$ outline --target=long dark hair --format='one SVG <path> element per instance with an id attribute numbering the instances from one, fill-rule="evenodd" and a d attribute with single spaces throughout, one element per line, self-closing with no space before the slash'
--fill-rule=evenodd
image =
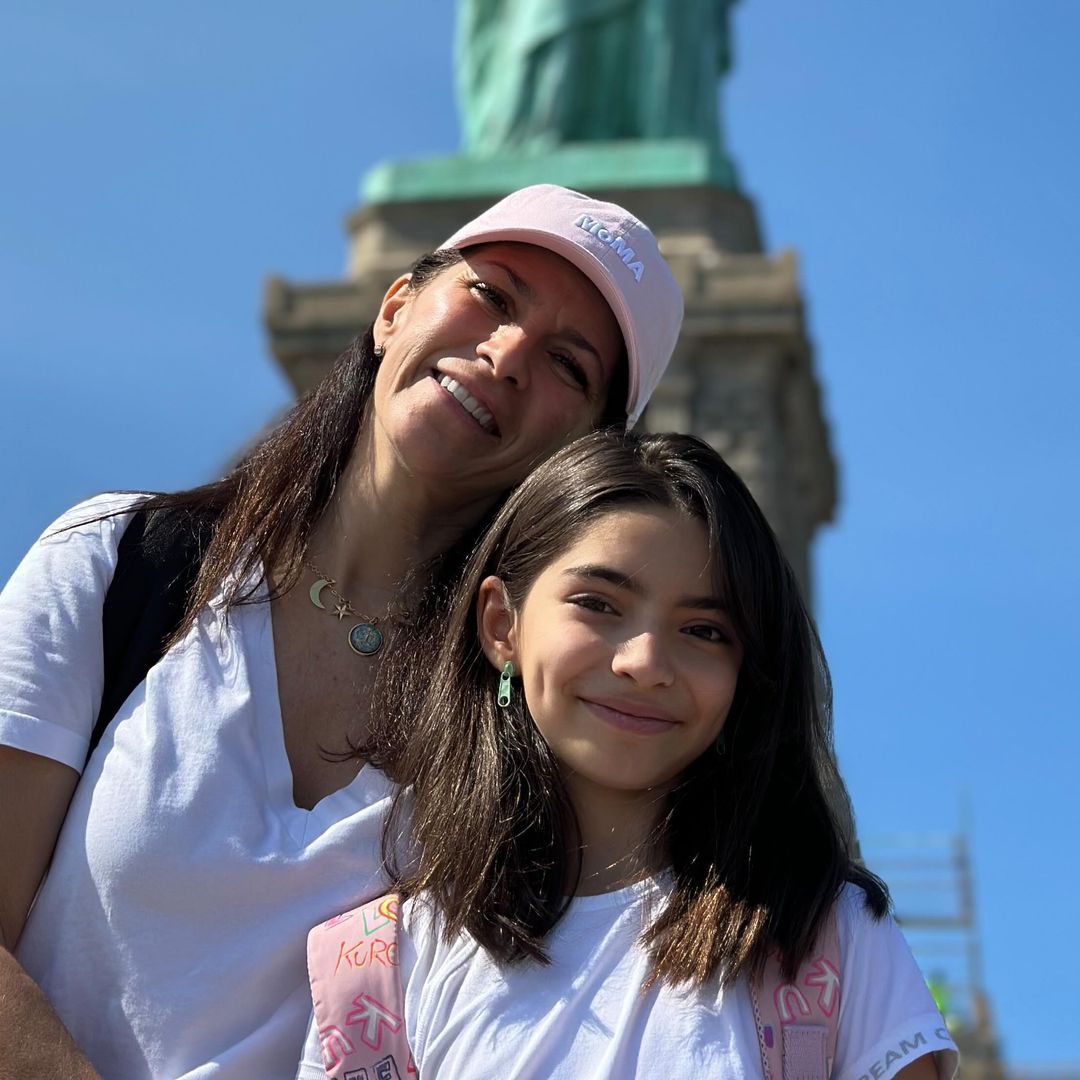
<path id="1" fill-rule="evenodd" d="M 790 977 L 807 956 L 845 881 L 860 884 L 875 915 L 884 915 L 889 899 L 884 884 L 856 863 L 851 848 L 851 809 L 832 748 L 829 677 L 821 646 L 790 566 L 766 520 L 741 480 L 706 443 L 686 435 L 630 435 L 608 431 L 586 436 L 541 464 L 506 501 L 452 586 L 431 601 L 427 629 L 396 645 L 374 706 L 369 756 L 401 782 L 384 836 L 384 854 L 404 896 L 426 893 L 440 912 L 447 938 L 465 930 L 498 960 L 545 959 L 544 940 L 569 905 L 565 884 L 578 878 L 576 820 L 556 762 L 520 701 L 508 711 L 495 707 L 496 676 L 481 649 L 474 603 L 480 584 L 489 574 L 502 578 L 511 606 L 518 611 L 536 577 L 594 520 L 626 505 L 643 503 L 681 510 L 702 521 L 708 532 L 717 586 L 724 597 L 745 653 L 725 730 L 725 753 L 703 755 L 685 771 L 663 806 L 654 841 L 674 880 L 670 899 L 643 935 L 655 979 L 701 983 L 718 973 L 728 982 L 758 970 L 775 949 Z M 410 858 L 399 858 L 404 833 Z"/>
<path id="2" fill-rule="evenodd" d="M 300 575 L 310 533 L 327 508 L 357 440 L 370 401 L 378 365 L 372 325 L 350 343 L 316 387 L 288 411 L 285 417 L 221 479 L 183 491 L 153 494 L 137 503 L 148 514 L 145 543 L 152 545 L 182 529 L 191 529 L 201 548 L 199 572 L 188 595 L 184 618 L 168 641 L 170 646 L 184 637 L 203 606 L 207 604 L 227 577 L 236 583 L 225 599 L 226 606 L 253 600 L 270 567 L 275 569 L 275 585 L 268 598 L 288 592 Z M 411 267 L 409 289 L 420 290 L 442 271 L 462 261 L 462 251 L 443 249 L 421 256 Z M 126 505 L 104 516 L 125 513 Z"/>

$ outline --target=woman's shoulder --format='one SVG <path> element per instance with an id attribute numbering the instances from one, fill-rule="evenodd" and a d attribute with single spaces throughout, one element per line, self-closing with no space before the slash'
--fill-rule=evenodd
<path id="1" fill-rule="evenodd" d="M 130 513 L 146 496 L 135 493 L 113 493 L 93 496 L 76 504 L 63 513 L 45 529 L 20 562 L 3 591 L 3 607 L 21 607 L 24 601 L 39 609 L 44 603 L 70 600 L 75 593 L 103 594 L 113 574 L 119 541 L 130 519 Z"/>
<path id="2" fill-rule="evenodd" d="M 120 540 L 131 518 L 130 511 L 147 497 L 141 494 L 112 492 L 93 496 L 72 506 L 47 527 L 25 555 L 4 590 L 5 601 L 18 603 L 26 589 L 41 602 L 44 593 L 54 600 L 70 601 L 77 595 L 102 598 L 113 576 Z"/>
<path id="3" fill-rule="evenodd" d="M 133 491 L 105 491 L 86 497 L 73 505 L 61 514 L 51 528 L 64 527 L 94 522 L 100 519 L 134 510 L 141 503 L 152 496 L 148 493 Z M 47 529 L 46 534 L 51 530 Z"/>
<path id="4" fill-rule="evenodd" d="M 103 686 L 103 645 L 102 614 L 104 598 L 115 571 L 118 544 L 129 517 L 125 512 L 143 496 L 111 493 L 79 502 L 54 521 L 28 551 L 0 594 L 0 743 L 57 760 L 80 770 Z"/>
<path id="5" fill-rule="evenodd" d="M 92 496 L 77 503 L 65 511 L 43 531 L 30 553 L 39 548 L 45 548 L 62 558 L 64 553 L 98 551 L 111 561 L 115 561 L 117 543 L 130 519 L 131 514 L 148 496 L 141 493 L 119 492 L 107 492 Z"/>

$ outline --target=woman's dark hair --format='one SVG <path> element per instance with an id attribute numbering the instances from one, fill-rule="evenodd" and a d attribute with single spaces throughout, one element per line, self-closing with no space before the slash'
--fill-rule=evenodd
<path id="1" fill-rule="evenodd" d="M 808 954 L 845 881 L 860 884 L 875 916 L 889 907 L 886 886 L 856 863 L 851 848 L 851 810 L 831 742 L 830 684 L 819 640 L 777 539 L 742 481 L 706 443 L 685 434 L 636 436 L 607 431 L 585 437 L 546 460 L 508 498 L 467 561 L 456 584 L 431 602 L 427 629 L 396 645 L 378 693 L 368 754 L 403 784 L 387 823 L 383 852 L 405 895 L 427 894 L 439 911 L 448 938 L 464 930 L 501 961 L 545 957 L 544 940 L 570 903 L 566 893 L 580 873 L 576 820 L 555 760 L 517 695 L 509 711 L 495 707 L 497 676 L 480 647 L 475 602 L 480 583 L 490 574 L 502 578 L 512 609 L 519 610 L 534 580 L 591 523 L 609 512 L 640 504 L 676 509 L 701 521 L 707 530 L 719 594 L 724 596 L 744 653 L 721 755 L 706 753 L 687 768 L 668 797 L 656 828 L 656 851 L 672 874 L 671 898 L 642 936 L 652 958 L 652 978 L 702 983 L 719 972 L 726 983 L 759 970 L 775 949 L 789 978 Z M 398 858 L 402 834 L 409 837 L 409 860 Z"/>
<path id="2" fill-rule="evenodd" d="M 195 488 L 173 493 L 157 493 L 139 504 L 143 511 L 169 510 L 181 513 L 150 516 L 146 542 L 155 543 L 155 528 L 192 527 L 204 545 L 199 572 L 188 597 L 184 618 L 169 640 L 170 645 L 184 638 L 198 613 L 230 574 L 236 586 L 225 598 L 227 606 L 252 600 L 268 566 L 277 569 L 273 596 L 289 591 L 301 573 L 309 535 L 327 508 L 358 437 L 373 390 L 377 366 L 372 326 L 347 346 L 324 379 L 223 478 Z M 422 256 L 411 267 L 410 289 L 420 290 L 442 271 L 461 262 L 464 253 L 455 249 L 442 249 Z M 624 422 L 627 376 L 625 360 L 617 366 L 601 424 Z"/>
<path id="3" fill-rule="evenodd" d="M 180 511 L 176 514 L 152 514 L 148 519 L 147 542 L 154 543 L 153 528 L 175 529 L 189 524 L 205 543 L 197 577 L 188 596 L 184 618 L 169 640 L 170 645 L 184 638 L 198 614 L 230 574 L 237 584 L 225 599 L 228 605 L 252 600 L 268 566 L 278 568 L 275 595 L 286 592 L 300 575 L 310 533 L 325 511 L 356 442 L 370 399 L 378 366 L 372 326 L 368 327 L 338 358 L 327 375 L 223 478 L 189 490 L 155 494 L 139 503 L 141 511 Z M 444 249 L 422 256 L 412 267 L 410 287 L 419 290 L 443 270 L 461 261 L 461 251 Z"/>

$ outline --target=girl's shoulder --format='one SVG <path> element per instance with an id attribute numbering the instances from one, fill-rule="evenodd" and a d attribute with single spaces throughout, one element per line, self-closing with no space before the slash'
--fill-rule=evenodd
<path id="1" fill-rule="evenodd" d="M 868 961 L 873 962 L 914 963 L 910 949 L 891 912 L 879 917 L 872 909 L 867 895 L 859 885 L 848 882 L 842 890 L 834 906 L 841 963 L 846 970 L 850 965 L 860 965 Z"/>
<path id="2" fill-rule="evenodd" d="M 839 1080 L 870 1075 L 887 1080 L 907 1065 L 928 1053 L 933 1053 L 939 1077 L 946 1080 L 954 1075 L 958 1061 L 956 1046 L 936 1006 L 914 956 L 894 918 L 889 913 L 880 919 L 871 911 L 863 890 L 851 883 L 843 889 L 836 906 L 841 975 L 840 1008 L 834 1077 Z"/>
<path id="3" fill-rule="evenodd" d="M 866 892 L 857 884 L 849 882 L 844 885 L 836 902 L 835 912 L 841 943 L 849 942 L 863 934 L 873 932 L 873 928 L 893 921 L 890 914 L 879 920 L 871 909 Z"/>
<path id="4" fill-rule="evenodd" d="M 866 971 L 912 973 L 921 987 L 924 983 L 911 951 L 891 912 L 879 917 L 871 908 L 867 897 L 862 888 L 855 884 L 847 883 L 836 901 L 835 914 L 840 963 L 845 993 L 852 980 L 858 980 Z"/>

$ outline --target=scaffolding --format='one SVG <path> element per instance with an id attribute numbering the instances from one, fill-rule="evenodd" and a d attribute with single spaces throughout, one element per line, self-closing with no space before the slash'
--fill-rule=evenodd
<path id="1" fill-rule="evenodd" d="M 862 840 L 861 848 L 866 865 L 886 881 L 893 895 L 896 915 L 961 1052 L 963 1080 L 1008 1080 L 1001 1058 L 989 999 L 984 988 L 982 955 L 975 914 L 975 895 L 968 834 L 966 830 L 958 833 L 898 834 Z"/>

